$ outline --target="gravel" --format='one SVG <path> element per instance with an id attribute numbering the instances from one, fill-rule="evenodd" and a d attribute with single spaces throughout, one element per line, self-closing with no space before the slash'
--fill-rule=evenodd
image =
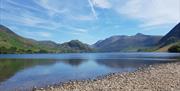
<path id="1" fill-rule="evenodd" d="M 91 80 L 75 81 L 71 81 L 61 84 L 57 85 L 49 86 L 46 88 L 42 88 L 34 90 L 37 91 L 180 91 L 180 62 L 176 62 L 174 63 L 170 63 L 162 64 L 152 65 L 146 68 L 142 68 L 134 72 L 126 73 L 115 73 L 109 74 L 105 76 L 99 77 L 97 79 Z"/>

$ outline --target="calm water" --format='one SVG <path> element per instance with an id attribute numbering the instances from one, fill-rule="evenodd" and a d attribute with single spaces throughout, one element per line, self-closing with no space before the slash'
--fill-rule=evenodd
<path id="1" fill-rule="evenodd" d="M 89 79 L 87 78 L 93 79 L 99 76 L 114 72 L 129 72 L 137 70 L 137 68 L 144 66 L 147 66 L 152 64 L 163 63 L 178 61 L 180 61 L 180 54 L 170 53 L 81 53 L 77 54 L 23 54 L 19 55 L 15 54 L 0 55 L 0 91 L 11 91 L 16 89 L 19 90 L 31 89 L 34 86 L 41 87 L 56 83 L 63 82 L 70 80 L 76 80 Z"/>

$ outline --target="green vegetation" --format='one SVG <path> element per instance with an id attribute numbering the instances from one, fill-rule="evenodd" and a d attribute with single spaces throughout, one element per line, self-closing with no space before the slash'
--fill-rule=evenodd
<path id="1" fill-rule="evenodd" d="M 168 49 L 175 45 L 178 45 L 180 42 L 174 42 L 176 43 L 172 43 L 168 45 L 161 47 L 159 48 L 158 46 L 157 49 L 154 51 L 157 52 L 169 52 Z"/>
<path id="2" fill-rule="evenodd" d="M 153 47 L 149 48 L 142 48 L 137 50 L 137 52 L 153 52 L 157 50 L 157 48 L 156 47 Z"/>
<path id="3" fill-rule="evenodd" d="M 176 45 L 174 45 L 167 50 L 170 52 L 180 52 L 180 43 Z"/>

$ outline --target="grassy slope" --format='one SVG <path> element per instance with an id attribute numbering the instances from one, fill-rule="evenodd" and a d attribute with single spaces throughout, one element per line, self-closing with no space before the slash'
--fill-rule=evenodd
<path id="1" fill-rule="evenodd" d="M 55 50 L 55 47 L 54 50 L 52 49 L 54 48 L 48 48 L 47 46 L 38 44 L 37 41 L 34 41 L 29 39 L 23 38 L 17 35 L 11 34 L 5 32 L 1 32 L 0 35 L 0 47 L 4 47 L 8 48 L 15 47 L 18 49 L 29 50 L 31 50 L 35 52 L 36 51 L 40 51 L 38 50 L 42 49 L 49 51 L 53 51 Z"/>
<path id="2" fill-rule="evenodd" d="M 175 45 L 180 44 L 180 42 L 175 42 L 177 43 L 170 44 L 158 49 L 159 50 L 154 51 L 157 52 L 168 52 L 168 49 L 171 47 Z"/>

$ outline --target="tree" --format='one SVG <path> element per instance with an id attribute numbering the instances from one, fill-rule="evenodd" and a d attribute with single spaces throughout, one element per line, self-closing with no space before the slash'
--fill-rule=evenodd
<path id="1" fill-rule="evenodd" d="M 16 53 L 17 52 L 17 48 L 15 47 L 11 47 L 8 49 L 8 53 Z"/>
<path id="2" fill-rule="evenodd" d="M 3 46 L 4 47 L 0 47 L 0 54 L 7 54 L 8 50 L 7 48 Z"/>
<path id="3" fill-rule="evenodd" d="M 34 52 L 30 49 L 26 50 L 26 53 L 32 53 Z"/>
<path id="4" fill-rule="evenodd" d="M 48 51 L 43 49 L 40 49 L 38 53 L 48 53 Z"/>

